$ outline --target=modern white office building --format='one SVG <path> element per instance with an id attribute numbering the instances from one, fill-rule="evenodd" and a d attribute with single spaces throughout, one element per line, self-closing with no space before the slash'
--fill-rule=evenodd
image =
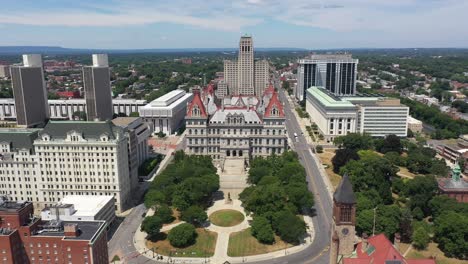
<path id="1" fill-rule="evenodd" d="M 407 137 L 407 120 L 409 113 L 409 109 L 406 105 L 401 105 L 399 100 L 385 97 L 364 97 L 360 96 L 338 97 L 329 92 L 323 88 L 317 87 L 312 87 L 307 90 L 306 105 L 306 110 L 309 114 L 313 122 L 315 122 L 327 141 L 333 141 L 335 137 L 357 132 L 362 133 L 366 133 L 376 137 L 383 137 L 392 134 L 402 137 Z"/>
<path id="2" fill-rule="evenodd" d="M 321 86 L 333 94 L 339 96 L 343 96 L 354 95 L 356 92 L 356 80 L 358 59 L 353 59 L 351 54 L 316 54 L 304 59 L 299 60 L 298 63 L 296 95 L 296 99 L 300 101 L 306 99 L 306 90 L 313 86 Z"/>
<path id="3" fill-rule="evenodd" d="M 306 106 L 306 110 L 310 117 L 317 125 L 320 131 L 324 136 L 327 141 L 333 141 L 334 137 L 346 135 L 346 134 L 356 132 L 358 119 L 357 108 L 358 107 L 349 102 L 341 100 L 329 92 L 322 88 L 313 87 L 307 90 Z"/>
<path id="4" fill-rule="evenodd" d="M 254 60 L 254 53 L 253 40 L 251 36 L 244 35 L 240 38 L 239 45 L 238 61 L 224 60 L 224 81 L 227 86 L 227 90 L 223 89 L 217 92 L 217 97 L 222 98 L 228 94 L 232 95 L 253 96 L 262 97 L 264 90 L 269 86 L 269 63 L 265 60 Z"/>
<path id="5" fill-rule="evenodd" d="M 145 121 L 150 123 L 152 125 L 152 129 L 154 133 L 162 132 L 166 134 L 173 134 L 183 125 L 187 107 L 187 103 L 191 100 L 193 96 L 191 93 L 187 93 L 183 90 L 178 89 L 170 92 L 154 100 L 140 109 L 140 117 L 143 117 Z"/>
<path id="6" fill-rule="evenodd" d="M 64 196 L 73 195 L 113 196 L 115 200 L 115 208 L 119 213 L 130 205 L 132 184 L 129 169 L 129 160 L 127 138 L 123 129 L 114 125 L 110 121 L 104 122 L 69 121 L 51 121 L 42 129 L 0 129 L 0 194 L 6 195 L 16 201 L 32 201 L 38 210 L 62 201 Z"/>
<path id="7" fill-rule="evenodd" d="M 40 212 L 41 219 L 46 221 L 59 219 L 62 221 L 90 221 L 103 220 L 108 225 L 112 224 L 115 219 L 115 202 L 113 196 L 101 196 L 79 195 L 67 195 L 59 202 L 45 208 Z"/>
<path id="8" fill-rule="evenodd" d="M 382 97 L 365 97 L 355 96 L 353 97 L 343 97 L 342 100 L 350 102 L 358 107 L 358 119 L 357 132 L 362 133 L 367 133 L 376 137 L 383 137 L 392 134 L 402 137 L 406 137 L 407 135 L 408 124 L 407 120 L 409 115 L 409 107 L 401 104 L 399 99 Z"/>
<path id="9" fill-rule="evenodd" d="M 64 99 L 62 100 L 48 100 L 50 119 L 55 120 L 73 120 L 73 114 L 76 112 L 86 112 L 86 99 Z M 126 99 L 112 99 L 113 109 L 113 114 L 124 114 L 128 116 L 133 113 L 138 113 L 141 107 L 145 106 L 148 102 L 146 100 Z M 0 120 L 16 120 L 17 116 L 15 106 L 15 100 L 12 98 L 0 98 Z"/>

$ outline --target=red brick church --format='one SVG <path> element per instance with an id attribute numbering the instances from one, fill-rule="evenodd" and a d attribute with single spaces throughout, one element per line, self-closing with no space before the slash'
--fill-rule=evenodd
<path id="1" fill-rule="evenodd" d="M 330 251 L 330 263 L 334 264 L 338 263 L 343 264 L 436 264 L 435 259 L 407 259 L 400 253 L 398 247 L 399 241 L 397 237 L 395 245 L 391 243 L 384 234 L 380 234 L 369 237 L 364 233 L 360 243 L 358 238 L 355 233 L 356 213 L 356 199 L 349 176 L 345 174 L 342 179 L 333 196 L 333 215 L 334 225 L 332 229 L 332 235 Z"/>

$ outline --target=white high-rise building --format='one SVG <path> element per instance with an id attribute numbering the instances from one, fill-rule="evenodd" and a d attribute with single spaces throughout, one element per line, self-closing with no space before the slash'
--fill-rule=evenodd
<path id="1" fill-rule="evenodd" d="M 269 84 L 269 63 L 265 60 L 254 60 L 254 50 L 252 37 L 244 35 L 240 38 L 239 45 L 238 61 L 232 61 L 228 60 L 224 61 L 224 81 L 223 85 L 226 84 L 228 89 L 227 90 L 222 86 L 223 89 L 217 92 L 217 96 L 221 98 L 227 95 L 227 93 L 231 95 L 241 95 L 245 96 L 254 95 L 260 98 Z"/>

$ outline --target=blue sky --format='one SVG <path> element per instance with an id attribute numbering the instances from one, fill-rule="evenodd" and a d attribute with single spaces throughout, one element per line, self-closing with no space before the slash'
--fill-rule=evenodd
<path id="1" fill-rule="evenodd" d="M 241 34 L 248 33 L 253 35 L 256 47 L 292 47 L 312 49 L 374 47 L 378 48 L 419 47 L 468 47 L 468 0 L 253 0 L 92 0 L 25 0 L 11 1 L 1 0 L 0 17 L 0 46 L 23 45 L 38 45 L 59 46 L 73 48 L 101 48 L 124 49 L 155 48 L 216 48 L 235 47 Z"/>

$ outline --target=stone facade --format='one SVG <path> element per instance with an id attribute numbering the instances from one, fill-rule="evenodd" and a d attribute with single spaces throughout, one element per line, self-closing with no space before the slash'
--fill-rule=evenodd
<path id="1" fill-rule="evenodd" d="M 241 96 L 225 97 L 218 106 L 214 101 L 219 101 L 212 92 L 194 91 L 194 98 L 187 108 L 186 123 L 186 153 L 200 155 L 210 155 L 215 161 L 222 164 L 224 160 L 229 158 L 244 159 L 248 162 L 251 158 L 259 156 L 267 156 L 273 154 L 280 154 L 287 150 L 287 139 L 283 107 L 279 100 L 276 91 L 271 87 L 259 98 L 255 97 Z"/>

